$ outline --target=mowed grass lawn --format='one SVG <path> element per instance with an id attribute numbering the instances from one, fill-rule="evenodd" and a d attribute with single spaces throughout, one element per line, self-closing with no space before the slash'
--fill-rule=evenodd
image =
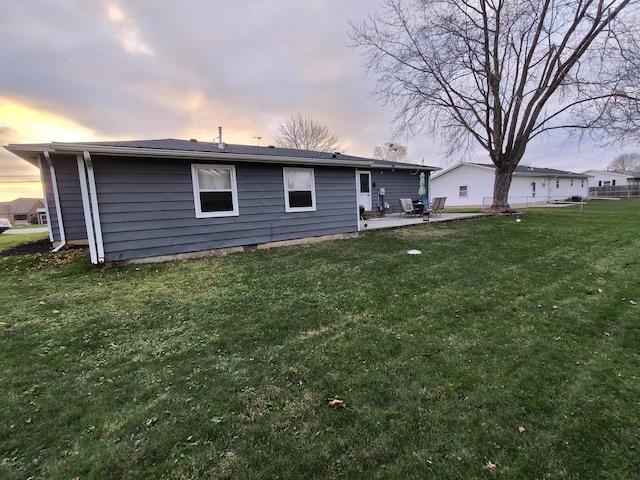
<path id="1" fill-rule="evenodd" d="M 512 218 L 490 218 L 367 232 L 356 239 L 164 264 L 93 267 L 83 251 L 0 259 L 0 479 L 260 478 L 611 479 L 640 478 L 640 273 L 640 201 L 605 201 L 572 207 L 527 210 L 520 224 Z"/>

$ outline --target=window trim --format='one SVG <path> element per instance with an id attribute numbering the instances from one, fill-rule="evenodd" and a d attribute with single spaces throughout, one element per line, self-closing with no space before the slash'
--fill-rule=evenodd
<path id="1" fill-rule="evenodd" d="M 316 202 L 315 179 L 315 168 L 287 167 L 283 167 L 283 185 L 285 204 L 285 213 L 305 212 L 316 211 Z M 311 201 L 312 205 L 308 207 L 290 207 L 289 194 L 287 178 L 287 172 L 291 172 L 289 171 L 310 172 L 311 174 Z"/>
<path id="2" fill-rule="evenodd" d="M 459 185 L 459 198 L 467 198 L 468 196 L 468 185 Z"/>
<path id="3" fill-rule="evenodd" d="M 236 178 L 236 167 L 232 165 L 206 164 L 192 164 L 191 169 L 193 189 L 194 203 L 196 218 L 209 218 L 224 217 L 239 216 L 237 183 Z M 201 168 L 209 168 L 230 169 L 232 202 L 233 210 L 225 211 L 203 212 L 201 208 L 200 194 L 201 190 L 199 186 L 198 171 Z M 228 190 L 220 190 L 224 192 Z"/>

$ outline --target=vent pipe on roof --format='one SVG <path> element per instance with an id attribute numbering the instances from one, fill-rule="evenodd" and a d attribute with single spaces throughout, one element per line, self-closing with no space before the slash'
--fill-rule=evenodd
<path id="1" fill-rule="evenodd" d="M 222 133 L 222 126 L 219 126 L 218 129 L 218 134 L 219 132 L 218 139 L 218 148 L 220 149 L 224 149 L 225 147 L 223 140 Z"/>

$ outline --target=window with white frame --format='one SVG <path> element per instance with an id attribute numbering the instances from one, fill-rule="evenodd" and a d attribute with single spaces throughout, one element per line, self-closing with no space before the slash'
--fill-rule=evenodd
<path id="1" fill-rule="evenodd" d="M 467 197 L 468 193 L 468 186 L 466 185 L 462 185 L 460 186 L 459 187 L 459 197 Z"/>
<path id="2" fill-rule="evenodd" d="M 285 197 L 285 207 L 286 212 L 316 211 L 315 187 L 314 170 L 309 168 L 285 168 L 283 170 Z"/>
<path id="3" fill-rule="evenodd" d="M 556 179 L 556 187 L 557 189 L 560 188 L 560 180 L 558 179 Z"/>
<path id="4" fill-rule="evenodd" d="M 216 165 L 202 165 L 192 164 L 192 176 L 194 195 L 194 201 L 197 218 L 216 217 L 235 216 L 239 215 L 238 208 L 236 174 L 234 166 Z"/>

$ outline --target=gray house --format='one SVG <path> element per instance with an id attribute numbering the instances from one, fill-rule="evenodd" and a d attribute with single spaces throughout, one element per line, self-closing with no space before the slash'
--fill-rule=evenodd
<path id="1" fill-rule="evenodd" d="M 5 146 L 9 151 L 41 169 L 51 241 L 56 249 L 68 243 L 88 244 L 93 264 L 115 261 L 156 261 L 260 248 L 307 239 L 339 238 L 353 235 L 360 231 L 359 210 L 361 205 L 367 210 L 383 210 L 388 214 L 399 211 L 399 198 L 417 198 L 420 171 L 428 175 L 437 168 L 329 153 L 181 140 L 160 140 L 76 143 L 18 144 Z"/>

